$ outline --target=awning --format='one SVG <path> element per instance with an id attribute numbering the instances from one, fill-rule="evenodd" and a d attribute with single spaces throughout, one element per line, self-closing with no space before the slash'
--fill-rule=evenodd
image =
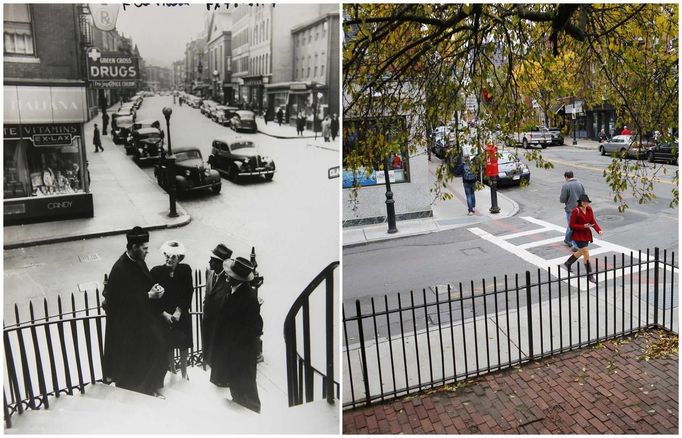
<path id="1" fill-rule="evenodd" d="M 564 110 L 565 106 L 565 104 L 563 103 L 557 103 L 559 104 L 555 104 L 552 108 L 552 113 L 553 111 L 556 115 L 557 114 Z"/>

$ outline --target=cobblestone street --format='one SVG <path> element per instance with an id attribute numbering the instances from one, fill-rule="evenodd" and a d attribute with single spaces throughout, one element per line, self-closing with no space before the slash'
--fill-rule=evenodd
<path id="1" fill-rule="evenodd" d="M 458 386 L 451 385 L 383 404 L 345 412 L 343 422 L 344 434 L 565 434 L 678 434 L 678 350 L 669 358 L 639 359 L 660 336 L 659 332 L 651 331 L 632 336 L 623 340 L 614 340 L 485 376 L 480 377 Z"/>

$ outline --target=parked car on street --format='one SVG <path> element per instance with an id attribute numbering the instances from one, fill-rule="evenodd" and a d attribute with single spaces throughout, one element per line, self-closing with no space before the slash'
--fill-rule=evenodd
<path id="1" fill-rule="evenodd" d="M 228 106 L 224 106 L 220 105 L 220 106 L 216 107 L 214 120 L 224 126 L 230 125 L 231 119 L 234 115 L 238 109 L 237 107 Z"/>
<path id="2" fill-rule="evenodd" d="M 564 145 L 565 141 L 560 129 L 557 127 L 549 127 L 547 129 L 550 134 L 552 138 L 552 140 L 551 144 L 554 145 Z"/>
<path id="3" fill-rule="evenodd" d="M 640 143 L 637 136 L 633 135 L 617 135 L 599 145 L 599 150 L 601 155 L 614 154 L 622 158 L 637 158 L 637 159 L 646 157 L 647 150 L 654 145 L 653 144 L 645 140 Z"/>
<path id="4" fill-rule="evenodd" d="M 252 176 L 264 176 L 267 181 L 272 180 L 275 172 L 275 162 L 269 157 L 260 155 L 256 146 L 252 141 L 243 138 L 239 137 L 228 139 L 217 139 L 212 142 L 212 152 L 208 160 L 212 167 L 220 172 L 225 174 L 227 178 L 235 181 L 241 177 Z"/>
<path id="5" fill-rule="evenodd" d="M 219 172 L 211 168 L 209 164 L 204 162 L 199 148 L 195 147 L 180 147 L 173 150 L 176 159 L 175 166 L 175 186 L 178 193 L 183 193 L 197 190 L 210 188 L 215 195 L 221 192 L 222 182 Z M 167 191 L 169 184 L 165 160 L 161 159 L 155 166 L 154 173 L 159 185 Z"/>
<path id="6" fill-rule="evenodd" d="M 200 112 L 207 117 L 211 117 L 212 112 L 214 108 L 219 105 L 217 103 L 211 100 L 204 100 L 201 105 Z"/>
<path id="7" fill-rule="evenodd" d="M 132 115 L 121 115 L 121 113 L 116 113 L 117 118 L 111 118 L 116 121 L 112 125 L 112 139 L 115 144 L 123 144 L 127 141 L 130 130 L 134 122 Z"/>
<path id="8" fill-rule="evenodd" d="M 254 133 L 257 132 L 257 126 L 255 118 L 255 114 L 251 111 L 245 110 L 236 111 L 231 119 L 231 128 L 237 132 L 244 130 L 250 131 Z"/>
<path id="9" fill-rule="evenodd" d="M 661 161 L 678 165 L 679 149 L 679 143 L 677 139 L 673 141 L 665 142 L 659 142 L 654 146 L 650 147 L 646 152 L 647 160 L 652 163 L 657 161 Z"/>
<path id="10" fill-rule="evenodd" d="M 163 134 L 159 129 L 150 127 L 151 128 L 144 128 L 134 131 L 132 139 L 132 151 L 133 159 L 137 164 L 150 163 L 156 162 L 161 157 L 164 146 L 164 138 Z"/>
<path id="11" fill-rule="evenodd" d="M 553 143 L 552 135 L 543 127 L 533 127 L 528 131 L 515 133 L 510 140 L 510 146 L 516 147 L 521 146 L 525 149 L 527 149 L 531 146 L 539 146 L 544 149 Z"/>
<path id="12" fill-rule="evenodd" d="M 133 151 L 133 137 L 135 132 L 145 128 L 155 128 L 161 130 L 161 126 L 159 120 L 149 119 L 145 119 L 138 121 L 134 122 L 129 130 L 128 136 L 125 145 L 126 152 L 129 156 Z M 163 131 L 161 131 L 162 139 L 165 135 Z"/>
<path id="13" fill-rule="evenodd" d="M 520 161 L 517 155 L 507 150 L 498 150 L 498 178 L 497 182 L 498 186 L 513 185 L 520 185 L 522 181 L 529 182 L 530 180 L 530 171 L 527 165 L 526 165 Z M 489 184 L 489 178 L 484 175 L 484 181 Z"/>

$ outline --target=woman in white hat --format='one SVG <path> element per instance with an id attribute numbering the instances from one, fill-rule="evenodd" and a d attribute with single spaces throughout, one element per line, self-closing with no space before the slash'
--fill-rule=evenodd
<path id="1" fill-rule="evenodd" d="M 180 350 L 180 362 L 182 377 L 187 380 L 187 365 L 188 349 L 192 347 L 192 331 L 191 316 L 189 312 L 193 293 L 192 269 L 188 264 L 179 263 L 184 259 L 186 252 L 182 243 L 172 240 L 164 243 L 160 250 L 165 259 L 165 264 L 153 267 L 151 271 L 153 279 L 165 289 L 165 293 L 158 303 L 158 310 L 168 329 L 168 364 L 170 372 L 175 373 L 174 352 L 176 348 Z"/>

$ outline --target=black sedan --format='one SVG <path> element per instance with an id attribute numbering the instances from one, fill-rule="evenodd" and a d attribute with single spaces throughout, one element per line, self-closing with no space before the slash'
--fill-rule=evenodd
<path id="1" fill-rule="evenodd" d="M 678 148 L 678 140 L 673 142 L 660 142 L 655 145 L 647 150 L 646 155 L 648 161 L 651 162 L 662 161 L 666 163 L 678 164 L 679 149 Z"/>
<path id="2" fill-rule="evenodd" d="M 228 179 L 235 180 L 243 177 L 254 176 L 262 176 L 269 181 L 274 177 L 275 169 L 275 162 L 269 157 L 260 155 L 253 141 L 242 139 L 238 137 L 230 139 L 218 139 L 213 141 L 211 154 L 208 161 L 211 166 L 220 172 L 225 174 Z"/>
<path id="3" fill-rule="evenodd" d="M 244 130 L 249 131 L 254 133 L 257 132 L 257 126 L 255 118 L 255 114 L 251 111 L 244 110 L 240 110 L 235 112 L 231 120 L 231 128 L 238 132 Z"/>
<path id="4" fill-rule="evenodd" d="M 175 186 L 177 191 L 181 193 L 210 188 L 214 194 L 220 193 L 222 185 L 220 174 L 215 170 L 211 169 L 210 165 L 204 162 L 200 150 L 195 147 L 180 147 L 174 149 L 175 161 Z M 154 172 L 156 178 L 159 185 L 166 190 L 168 190 L 169 184 L 168 170 L 166 166 L 166 162 L 162 159 L 155 167 Z"/>

